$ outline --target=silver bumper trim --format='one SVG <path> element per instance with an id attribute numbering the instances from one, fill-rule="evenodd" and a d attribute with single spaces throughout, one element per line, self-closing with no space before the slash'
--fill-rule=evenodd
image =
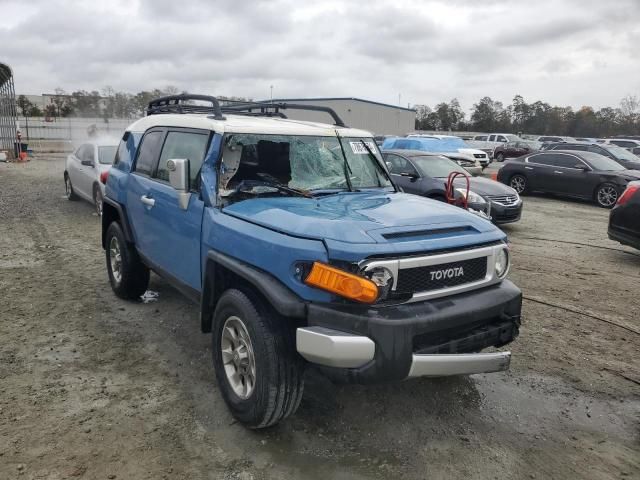
<path id="1" fill-rule="evenodd" d="M 412 363 L 408 378 L 414 377 L 427 376 L 434 377 L 456 375 L 463 375 L 503 371 L 509 369 L 511 352 L 493 352 L 492 353 L 452 354 L 413 355 Z"/>
<path id="2" fill-rule="evenodd" d="M 332 367 L 347 368 L 357 368 L 372 360 L 375 353 L 375 343 L 368 337 L 355 335 L 322 327 L 296 328 L 296 347 L 301 356 L 310 362 Z"/>

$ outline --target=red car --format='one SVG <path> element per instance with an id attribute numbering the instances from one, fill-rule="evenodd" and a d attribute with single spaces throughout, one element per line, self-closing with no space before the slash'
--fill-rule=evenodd
<path id="1" fill-rule="evenodd" d="M 502 145 L 497 146 L 494 150 L 493 157 L 496 161 L 501 162 L 508 158 L 515 158 L 539 150 L 540 146 L 539 142 L 516 141 L 514 142 L 508 142 Z"/>

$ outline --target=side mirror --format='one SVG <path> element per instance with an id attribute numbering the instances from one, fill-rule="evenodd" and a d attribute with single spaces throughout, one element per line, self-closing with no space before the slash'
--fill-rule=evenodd
<path id="1" fill-rule="evenodd" d="M 93 168 L 95 165 L 93 161 L 91 160 L 82 160 L 81 163 L 84 166 L 88 166 Z"/>
<path id="2" fill-rule="evenodd" d="M 167 162 L 167 169 L 169 172 L 169 183 L 178 193 L 178 198 L 180 209 L 187 210 L 190 197 L 189 187 L 190 171 L 190 164 L 188 159 L 169 159 Z"/>
<path id="3" fill-rule="evenodd" d="M 578 164 L 573 167 L 584 172 L 590 171 L 590 168 L 583 164 Z"/>

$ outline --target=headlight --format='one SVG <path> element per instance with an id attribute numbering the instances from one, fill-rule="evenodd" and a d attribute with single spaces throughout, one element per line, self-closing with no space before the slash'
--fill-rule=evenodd
<path id="1" fill-rule="evenodd" d="M 495 262 L 495 271 L 496 275 L 500 278 L 504 278 L 507 274 L 509 269 L 509 263 L 510 265 L 508 249 L 506 248 L 502 248 L 496 253 Z"/>
<path id="2" fill-rule="evenodd" d="M 473 191 L 469 191 L 469 194 L 467 200 L 469 203 L 480 204 L 485 204 L 486 200 L 481 196 Z M 467 195 L 467 191 L 466 188 L 456 188 L 456 191 L 461 194 L 463 198 Z"/>
<path id="3" fill-rule="evenodd" d="M 378 266 L 365 271 L 364 273 L 378 288 L 379 295 L 378 296 L 379 299 L 384 299 L 393 285 L 394 281 L 394 277 L 392 272 L 388 269 L 382 266 Z"/>

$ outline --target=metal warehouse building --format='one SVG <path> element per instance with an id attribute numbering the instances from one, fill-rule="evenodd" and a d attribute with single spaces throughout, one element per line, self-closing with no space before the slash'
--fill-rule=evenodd
<path id="1" fill-rule="evenodd" d="M 286 99 L 273 99 L 273 102 L 281 102 L 325 106 L 332 108 L 349 127 L 360 128 L 371 132 L 377 135 L 404 135 L 415 130 L 416 110 L 357 98 L 288 98 Z M 332 120 L 325 113 L 319 112 L 287 110 L 285 113 L 288 118 L 327 123 Z"/>

